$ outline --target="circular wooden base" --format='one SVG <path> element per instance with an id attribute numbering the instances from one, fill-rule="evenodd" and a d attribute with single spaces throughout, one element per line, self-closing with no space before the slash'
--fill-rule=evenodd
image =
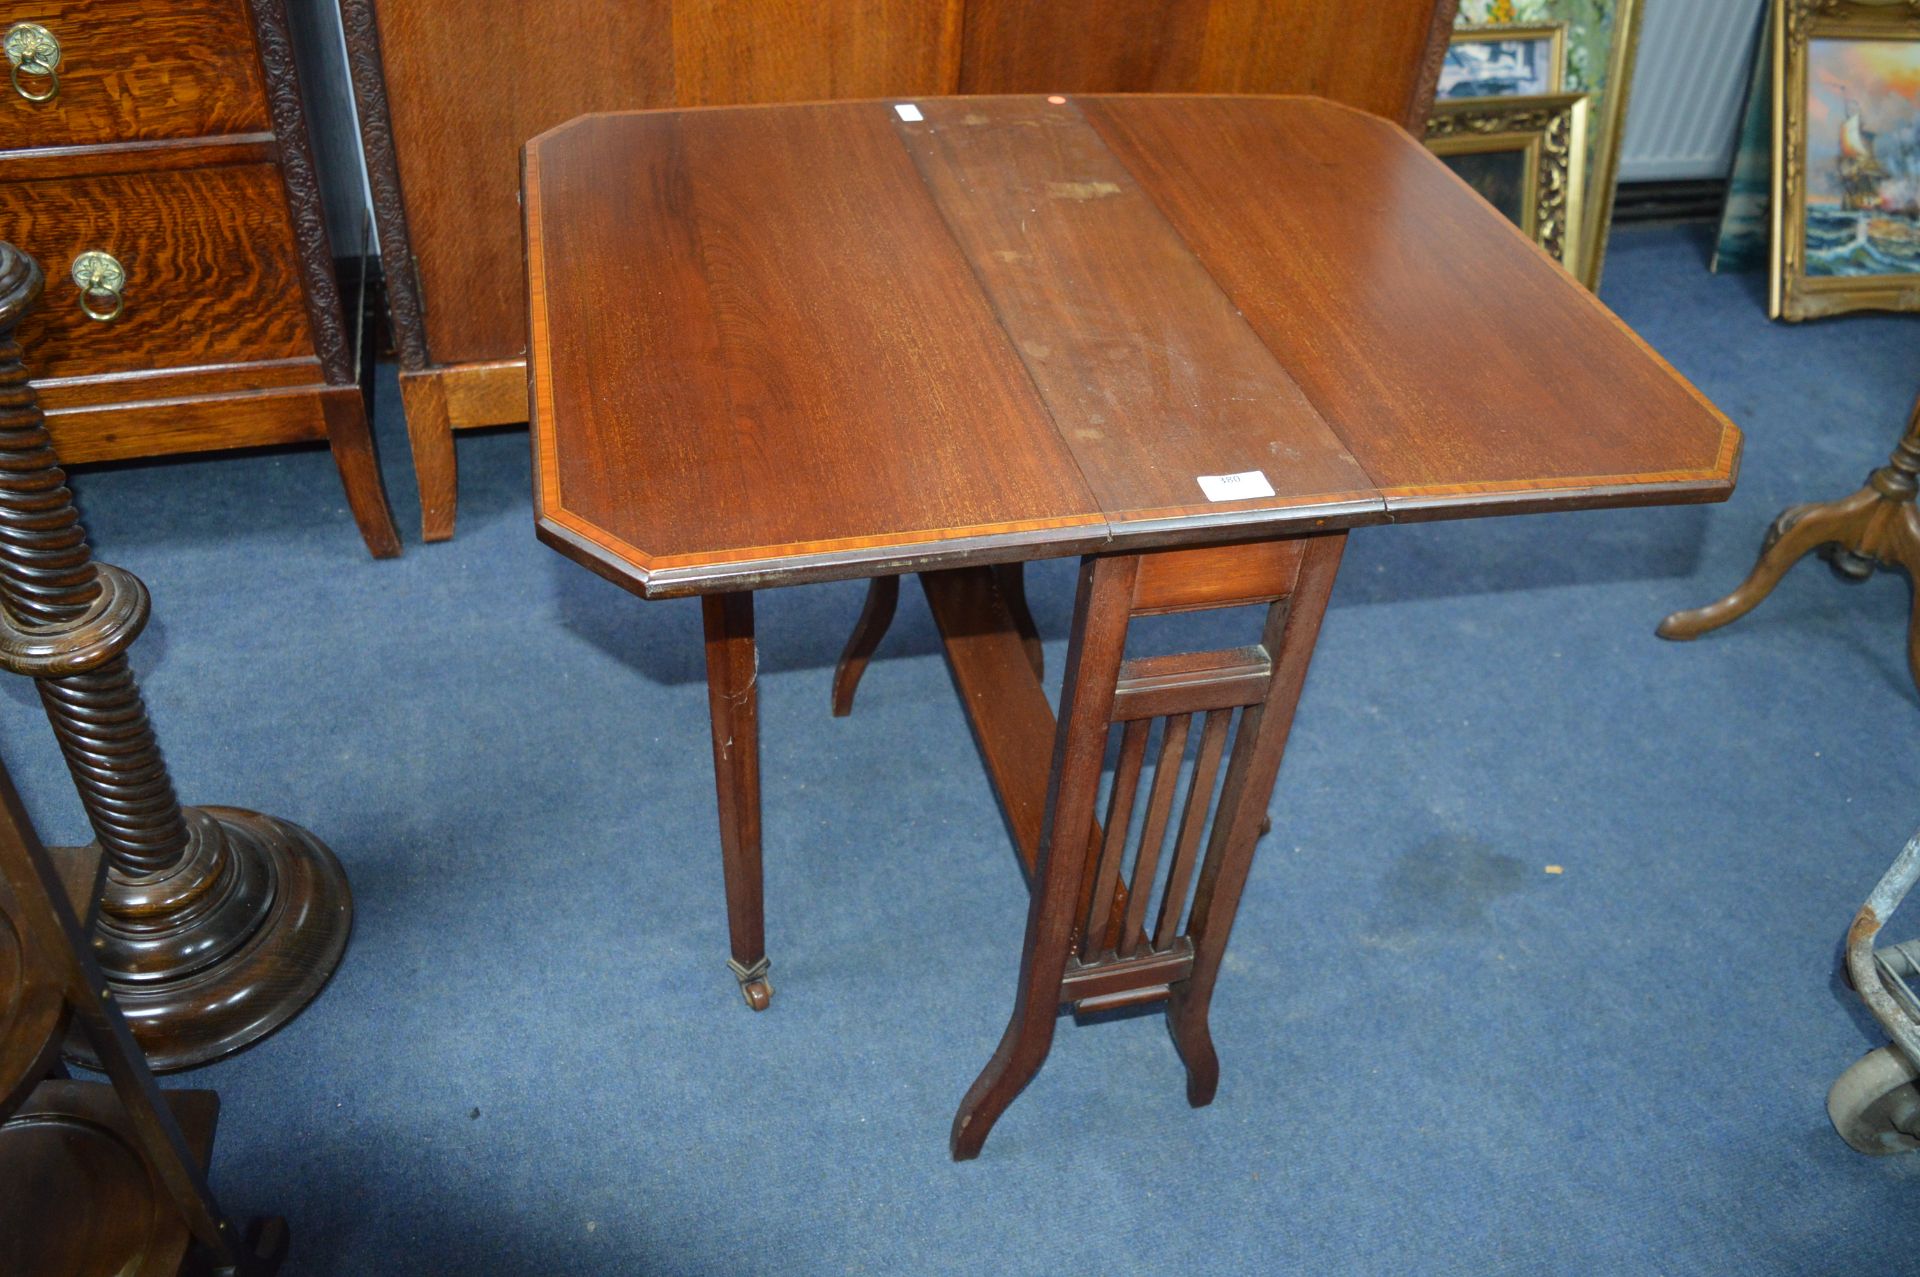
<path id="1" fill-rule="evenodd" d="M 145 1160 L 128 1117 L 112 1087 L 96 1083 L 59 1081 L 44 1083 L 18 1112 L 0 1126 L 0 1261 L 12 1264 L 5 1271 L 38 1274 L 170 1274 L 176 1272 L 189 1243 L 188 1229 L 158 1177 Z M 210 1144 L 218 1104 L 212 1092 L 180 1092 L 167 1097 L 195 1153 L 203 1156 Z"/>
<path id="2" fill-rule="evenodd" d="M 0 883 L 0 1113 L 10 1113 L 45 1075 L 53 1060 L 51 1048 L 56 1045 L 65 1010 L 63 975 L 50 954 L 27 942 L 15 924 L 12 898 L 4 883 Z"/>
<path id="3" fill-rule="evenodd" d="M 232 807 L 186 808 L 196 841 L 180 868 L 164 880 L 108 878 L 105 903 L 94 925 L 95 951 L 130 1027 L 157 1073 L 196 1067 L 249 1046 L 291 1020 L 319 993 L 342 956 L 351 926 L 351 895 L 343 869 L 328 848 L 304 829 L 273 817 Z M 67 1043 L 67 1057 L 83 1067 L 98 1067 L 89 1045 L 74 1034 Z"/>

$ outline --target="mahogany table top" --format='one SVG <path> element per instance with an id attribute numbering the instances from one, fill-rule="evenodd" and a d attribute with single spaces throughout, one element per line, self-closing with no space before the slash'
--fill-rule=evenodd
<path id="1" fill-rule="evenodd" d="M 524 154 L 536 515 L 543 540 L 646 596 L 669 596 L 1109 549 L 1141 549 L 1437 517 L 1722 499 L 1732 490 L 1740 432 L 1630 330 L 1412 138 L 1390 123 L 1312 97 L 1080 96 L 928 99 L 622 113 L 582 117 L 531 141 Z"/>

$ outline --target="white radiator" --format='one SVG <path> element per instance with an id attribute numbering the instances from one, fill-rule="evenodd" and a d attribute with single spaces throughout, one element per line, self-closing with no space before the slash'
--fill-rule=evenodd
<path id="1" fill-rule="evenodd" d="M 1718 178 L 1728 172 L 1766 0 L 1644 0 L 1637 61 L 1621 158 L 1620 179 L 1627 182 Z"/>

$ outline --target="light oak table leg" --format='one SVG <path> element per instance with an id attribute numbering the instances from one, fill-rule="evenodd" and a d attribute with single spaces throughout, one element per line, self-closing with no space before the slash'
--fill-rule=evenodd
<path id="1" fill-rule="evenodd" d="M 705 596 L 702 600 L 714 764 L 732 956 L 729 964 L 751 1009 L 766 1010 L 773 992 L 768 976 L 770 965 L 765 953 L 760 800 L 760 767 L 757 712 L 757 656 L 752 593 L 743 592 Z"/>
<path id="2" fill-rule="evenodd" d="M 323 397 L 322 408 L 331 452 L 342 479 L 349 506 L 367 548 L 374 558 L 399 557 L 402 549 L 379 466 L 363 395 L 357 386 Z"/>
<path id="3" fill-rule="evenodd" d="M 429 542 L 448 540 L 454 533 L 457 502 L 457 470 L 456 451 L 444 384 L 438 373 L 426 372 L 400 374 L 400 387 L 421 504 L 423 539 Z"/>

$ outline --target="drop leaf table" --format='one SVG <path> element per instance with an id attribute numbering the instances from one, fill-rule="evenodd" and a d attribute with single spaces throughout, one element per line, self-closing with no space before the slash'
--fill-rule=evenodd
<path id="1" fill-rule="evenodd" d="M 1162 1001 L 1195 1106 L 1210 1102 L 1219 1078 L 1208 1007 L 1348 529 L 1410 520 L 1724 499 L 1733 485 L 1740 433 L 1614 316 L 1408 135 L 1388 122 L 1312 97 L 1100 96 L 929 99 L 623 113 L 582 117 L 529 142 L 523 161 L 537 530 L 546 543 L 646 598 L 701 595 L 733 970 L 756 1009 L 771 996 L 763 934 L 753 591 L 816 580 L 870 578 L 872 592 L 835 684 L 841 711 L 910 571 L 919 574 L 983 757 L 1030 875 L 1031 902 L 1010 1024 L 952 1123 L 952 1153 L 967 1159 L 1046 1058 L 1058 1014 Z M 1082 562 L 1058 715 L 1043 692 L 1018 572 L 1025 560 L 1071 554 Z M 1137 616 L 1263 604 L 1265 621 L 1243 647 L 1128 659 L 1125 640 Z M 1101 806 L 1103 764 L 1111 734 L 1120 735 L 1114 781 Z"/>

